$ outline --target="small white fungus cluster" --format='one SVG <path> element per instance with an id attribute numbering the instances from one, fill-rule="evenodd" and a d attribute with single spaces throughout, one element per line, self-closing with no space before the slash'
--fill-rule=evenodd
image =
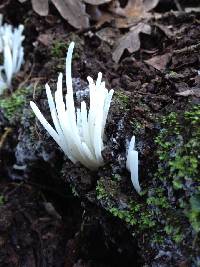
<path id="1" fill-rule="evenodd" d="M 41 113 L 37 106 L 32 101 L 30 104 L 36 116 L 44 127 L 57 143 L 68 157 L 73 163 L 80 162 L 89 169 L 94 170 L 103 165 L 103 160 L 102 156 L 104 131 L 107 117 L 113 93 L 113 90 L 108 91 L 105 87 L 105 82 L 101 81 L 103 75 L 99 72 L 96 84 L 91 77 L 88 76 L 90 101 L 89 111 L 87 111 L 86 103 L 82 100 L 80 107 L 76 109 L 74 105 L 71 71 L 71 62 L 74 45 L 73 41 L 69 47 L 66 60 L 66 81 L 67 93 L 65 97 L 65 101 L 63 100 L 62 83 L 63 76 L 60 72 L 57 83 L 57 89 L 55 93 L 55 97 L 53 98 L 50 88 L 46 83 L 46 92 L 52 119 L 55 129 L 50 125 Z"/>
<path id="2" fill-rule="evenodd" d="M 3 65 L 0 65 L 0 94 L 2 94 L 3 90 L 9 87 L 10 87 L 12 78 L 14 74 L 15 74 L 19 71 L 21 66 L 23 62 L 24 54 L 24 50 L 22 46 L 22 43 L 24 39 L 24 37 L 22 34 L 24 27 L 23 25 L 19 25 L 18 28 L 14 28 L 10 25 L 6 24 L 2 25 L 2 15 L 0 18 L 0 53 L 3 53 Z"/>
<path id="3" fill-rule="evenodd" d="M 126 165 L 127 169 L 131 172 L 131 177 L 132 183 L 136 191 L 139 193 L 141 192 L 141 188 L 140 187 L 138 177 L 138 153 L 135 149 L 135 136 L 133 136 L 129 144 L 127 158 Z"/>

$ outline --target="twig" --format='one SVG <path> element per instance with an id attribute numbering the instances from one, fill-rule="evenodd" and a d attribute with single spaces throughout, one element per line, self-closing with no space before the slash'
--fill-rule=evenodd
<path id="1" fill-rule="evenodd" d="M 5 131 L 1 137 L 0 142 L 0 148 L 2 148 L 5 141 L 8 135 L 12 132 L 12 128 L 7 128 L 6 126 Z"/>
<path id="2" fill-rule="evenodd" d="M 36 89 L 40 81 L 40 79 L 37 79 L 34 84 L 33 91 L 33 99 L 35 99 L 35 97 Z"/>
<path id="3" fill-rule="evenodd" d="M 200 43 L 197 43 L 197 44 L 182 48 L 182 49 L 175 50 L 174 49 L 173 54 L 179 54 L 187 52 L 191 52 L 195 50 L 200 49 Z"/>

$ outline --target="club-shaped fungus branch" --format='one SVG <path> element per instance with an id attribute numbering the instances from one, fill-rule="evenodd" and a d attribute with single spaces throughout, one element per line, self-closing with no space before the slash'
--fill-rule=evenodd
<path id="1" fill-rule="evenodd" d="M 133 136 L 129 144 L 127 158 L 126 165 L 127 169 L 131 172 L 131 177 L 132 183 L 136 191 L 139 193 L 141 192 L 141 189 L 139 184 L 138 173 L 138 153 L 135 149 L 135 136 Z"/>

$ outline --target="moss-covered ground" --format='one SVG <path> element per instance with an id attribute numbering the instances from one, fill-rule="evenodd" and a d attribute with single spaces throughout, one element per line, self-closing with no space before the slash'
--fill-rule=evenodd
<path id="1" fill-rule="evenodd" d="M 143 189 L 141 196 L 136 200 L 132 197 L 125 196 L 123 206 L 120 202 L 120 198 L 123 198 L 120 192 L 120 182 L 121 178 L 115 179 L 115 177 L 102 177 L 97 183 L 96 192 L 97 198 L 106 209 L 113 215 L 124 221 L 130 229 L 131 226 L 133 235 L 146 235 L 150 242 L 157 244 L 164 244 L 170 240 L 176 246 L 183 246 L 183 244 L 187 244 L 189 250 L 198 250 L 198 243 L 200 227 L 200 165 L 199 161 L 200 149 L 200 104 L 181 112 L 172 112 L 158 120 L 160 127 L 159 133 L 155 139 L 156 147 L 155 157 L 157 161 L 157 169 L 147 187 Z M 188 235 L 191 239 L 188 243 Z"/>

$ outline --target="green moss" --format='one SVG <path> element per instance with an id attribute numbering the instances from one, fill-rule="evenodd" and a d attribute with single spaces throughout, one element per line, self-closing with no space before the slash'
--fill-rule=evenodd
<path id="1" fill-rule="evenodd" d="M 131 125 L 133 129 L 134 134 L 137 135 L 139 134 L 141 130 L 144 126 L 143 126 L 139 120 L 138 122 L 136 118 L 133 118 L 130 122 Z"/>
<path id="2" fill-rule="evenodd" d="M 116 207 L 111 207 L 109 210 L 110 213 L 126 222 L 128 224 L 132 226 L 136 226 L 135 228 L 135 232 L 138 233 L 144 230 L 148 230 L 155 226 L 155 221 L 153 218 L 151 211 L 147 209 L 144 209 L 144 206 L 141 204 L 134 202 L 129 199 L 129 202 L 126 208 L 127 209 L 120 209 Z"/>
<path id="3" fill-rule="evenodd" d="M 182 240 L 184 228 L 184 222 L 186 225 L 187 217 L 191 225 L 196 232 L 199 232 L 200 228 L 200 215 L 198 208 L 200 205 L 199 197 L 200 191 L 199 182 L 200 184 L 200 165 L 199 161 L 200 149 L 200 105 L 197 105 L 188 111 L 179 114 L 177 113 L 171 113 L 162 119 L 161 126 L 161 130 L 156 140 L 157 148 L 157 154 L 159 159 L 158 170 L 155 176 L 158 179 L 163 183 L 167 183 L 169 188 L 171 187 L 174 199 L 173 202 L 164 196 L 168 195 L 163 193 L 163 201 L 165 197 L 165 205 L 166 211 L 162 216 L 165 217 L 169 216 L 170 211 L 174 210 L 174 217 L 180 217 L 180 221 L 176 223 L 172 215 L 170 225 L 174 229 L 169 234 L 169 225 L 165 226 L 166 233 L 171 235 L 174 241 L 178 242 Z M 158 200 L 156 193 L 154 193 L 156 200 L 152 196 L 148 202 L 153 203 L 157 208 L 163 202 Z M 182 225 L 182 228 L 177 226 L 177 224 Z"/>
<path id="4" fill-rule="evenodd" d="M 52 45 L 51 51 L 51 55 L 54 57 L 62 58 L 63 57 L 66 55 L 67 47 L 68 49 L 68 44 L 65 43 L 67 42 L 59 41 L 56 40 Z"/>
<path id="5" fill-rule="evenodd" d="M 155 189 L 154 192 L 155 195 L 153 196 L 149 196 L 146 201 L 148 205 L 159 207 L 163 209 L 166 209 L 170 207 L 168 206 L 170 206 L 167 198 L 164 194 L 163 190 L 159 192 L 157 191 L 159 190 Z"/>
<path id="6" fill-rule="evenodd" d="M 165 245 L 170 242 L 179 247 L 183 244 L 187 244 L 189 249 L 193 249 L 193 232 L 199 233 L 200 227 L 200 172 L 199 160 L 200 150 L 200 107 L 199 105 L 186 112 L 176 113 L 173 112 L 161 119 L 160 126 L 160 130 L 155 141 L 156 143 L 157 169 L 149 180 L 140 197 L 137 198 L 125 195 L 121 192 L 121 184 L 123 181 L 123 176 L 103 177 L 98 181 L 96 189 L 97 198 L 103 207 L 116 217 L 123 221 L 134 234 L 140 237 L 145 236 L 151 244 L 161 244 Z"/>
<path id="7" fill-rule="evenodd" d="M 62 59 L 60 58 L 65 58 L 66 56 L 67 51 L 70 43 L 71 43 L 71 41 L 66 42 L 61 40 L 55 40 L 52 45 L 51 50 L 51 56 L 57 58 Z M 80 46 L 78 42 L 76 42 L 76 46 L 73 53 L 73 59 L 78 59 L 80 56 Z"/>
<path id="8" fill-rule="evenodd" d="M 11 96 L 6 97 L 3 95 L 1 96 L 0 101 L 0 108 L 2 108 L 6 117 L 10 120 L 16 119 L 21 117 L 20 116 L 22 115 L 22 111 L 24 106 L 26 102 L 26 97 L 29 92 L 30 92 L 28 88 L 23 88 L 19 89 L 10 95 Z"/>
<path id="9" fill-rule="evenodd" d="M 126 199 L 124 195 L 120 192 L 120 188 L 119 181 L 122 179 L 116 179 L 116 175 L 111 178 L 101 178 L 97 183 L 96 190 L 97 198 L 105 208 L 107 210 L 114 216 L 122 220 L 131 226 L 135 226 L 135 233 L 139 233 L 139 232 L 144 230 L 148 230 L 155 226 L 155 222 L 153 219 L 152 214 L 150 209 L 146 209 L 146 207 L 142 204 L 132 200 L 130 197 Z M 123 208 L 119 203 L 122 197 L 124 202 L 126 200 L 126 204 Z"/>
<path id="10" fill-rule="evenodd" d="M 117 101 L 124 110 L 128 110 L 129 98 L 124 92 L 120 91 L 115 91 L 115 92 L 114 96 Z"/>
<path id="11" fill-rule="evenodd" d="M 188 209 L 186 213 L 186 214 L 188 217 L 193 227 L 197 233 L 200 232 L 200 194 L 198 194 L 191 196 L 190 201 L 189 211 Z"/>
<path id="12" fill-rule="evenodd" d="M 117 184 L 117 183 L 116 176 L 113 180 L 109 179 L 108 178 L 106 186 L 103 178 L 99 178 L 101 179 L 97 181 L 96 191 L 97 195 L 97 199 L 99 200 L 101 199 L 108 200 L 109 198 L 113 198 L 116 192 Z"/>
<path id="13" fill-rule="evenodd" d="M 182 234 L 181 232 L 181 228 L 177 226 L 168 224 L 166 224 L 166 227 L 165 225 L 164 230 L 168 236 L 169 235 L 176 243 L 180 243 L 183 240 L 184 236 L 183 232 Z"/>
<path id="14" fill-rule="evenodd" d="M 151 237 L 151 243 L 157 245 L 155 246 L 159 245 L 162 245 L 164 242 L 165 237 L 159 233 L 154 232 Z"/>
<path id="15" fill-rule="evenodd" d="M 118 181 L 118 182 L 122 180 L 122 178 L 119 174 L 115 174 L 112 176 L 112 180 L 117 181 Z"/>
<path id="16" fill-rule="evenodd" d="M 100 180 L 98 181 L 97 182 L 96 191 L 97 195 L 97 199 L 100 200 L 101 199 L 105 199 L 108 195 L 105 189 L 101 180 Z"/>

